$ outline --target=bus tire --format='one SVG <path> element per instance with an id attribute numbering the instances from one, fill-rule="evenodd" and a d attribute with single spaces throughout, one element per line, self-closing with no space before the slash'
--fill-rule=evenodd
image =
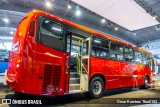
<path id="1" fill-rule="evenodd" d="M 144 80 L 144 84 L 143 87 L 144 89 L 148 89 L 150 87 L 148 86 L 149 80 L 147 76 L 146 76 Z"/>
<path id="2" fill-rule="evenodd" d="M 90 80 L 89 89 L 90 97 L 93 98 L 98 98 L 102 96 L 104 91 L 104 82 L 102 78 L 98 76 L 94 76 L 96 77 L 93 77 L 91 81 Z"/>

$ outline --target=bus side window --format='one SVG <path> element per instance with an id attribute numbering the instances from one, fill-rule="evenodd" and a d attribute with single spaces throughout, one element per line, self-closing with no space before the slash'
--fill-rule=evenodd
<path id="1" fill-rule="evenodd" d="M 99 57 L 99 53 L 100 43 L 100 39 L 95 37 L 93 37 L 92 44 L 92 56 Z"/>
<path id="2" fill-rule="evenodd" d="M 100 38 L 93 37 L 92 46 L 92 56 L 100 57 L 107 58 L 109 55 L 109 41 L 108 40 L 104 40 Z"/>
<path id="3" fill-rule="evenodd" d="M 130 48 L 129 49 L 130 56 L 128 57 L 130 58 L 130 62 L 134 62 L 134 50 Z"/>
<path id="4" fill-rule="evenodd" d="M 109 54 L 109 40 L 103 40 L 102 38 L 101 43 L 101 48 L 103 49 L 102 54 L 103 52 L 103 57 L 108 58 Z"/>
<path id="5" fill-rule="evenodd" d="M 123 46 L 118 44 L 117 45 L 117 50 L 116 48 L 117 52 L 117 60 L 122 61 L 123 61 Z"/>
<path id="6" fill-rule="evenodd" d="M 142 53 L 140 52 L 135 50 L 135 57 L 134 62 L 138 63 L 142 63 L 143 61 L 142 57 Z"/>
<path id="7" fill-rule="evenodd" d="M 64 33 L 64 28 L 60 23 L 56 22 L 55 21 L 45 17 L 41 16 L 39 16 L 39 30 L 38 34 L 39 32 L 38 38 L 37 38 L 39 42 L 43 44 L 48 46 L 49 47 L 54 48 L 61 51 L 66 51 L 65 48 L 66 48 L 65 45 L 65 40 L 63 39 L 64 37 L 65 31 Z"/>
<path id="8" fill-rule="evenodd" d="M 123 61 L 123 46 L 115 43 L 111 43 L 110 52 L 110 58 L 116 60 Z"/>
<path id="9" fill-rule="evenodd" d="M 126 47 L 125 47 L 124 51 L 125 51 L 124 55 L 125 59 L 124 57 L 125 61 L 129 62 L 133 62 L 134 58 L 134 56 L 133 49 Z"/>
<path id="10" fill-rule="evenodd" d="M 94 48 L 92 48 L 92 56 L 95 56 L 96 54 L 96 52 Z"/>
<path id="11" fill-rule="evenodd" d="M 116 44 L 115 43 L 111 43 L 110 52 L 110 59 L 114 59 L 115 61 L 116 57 Z"/>
<path id="12" fill-rule="evenodd" d="M 149 59 L 147 54 L 143 53 L 143 64 L 148 65 L 149 65 Z"/>

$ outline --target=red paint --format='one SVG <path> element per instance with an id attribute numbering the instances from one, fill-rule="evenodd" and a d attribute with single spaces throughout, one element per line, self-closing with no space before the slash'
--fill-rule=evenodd
<path id="1" fill-rule="evenodd" d="M 69 71 L 67 75 L 66 73 L 66 69 L 71 69 L 66 67 L 66 59 L 67 55 L 70 61 L 70 55 L 53 49 L 43 45 L 35 41 L 36 32 L 33 33 L 35 33 L 33 37 L 28 35 L 29 28 L 32 20 L 35 20 L 36 22 L 37 23 L 37 14 L 41 14 L 50 18 L 56 20 L 87 32 L 91 33 L 95 35 L 104 37 L 109 39 L 123 44 L 128 45 L 133 48 L 140 50 L 149 54 L 151 54 L 149 52 L 125 43 L 106 35 L 102 34 L 90 29 L 85 27 L 68 21 L 42 11 L 37 10 L 32 12 L 31 12 L 21 21 L 19 25 L 12 41 L 13 46 L 13 50 L 10 53 L 10 57 L 8 70 L 6 78 L 7 80 L 7 84 L 14 90 L 18 92 L 29 93 L 27 94 L 47 95 L 51 96 L 62 95 L 65 93 L 68 93 L 69 79 Z M 138 81 L 139 85 L 143 85 L 144 76 L 147 75 L 151 75 L 150 69 L 146 66 L 138 65 L 125 62 L 121 62 L 110 60 L 103 59 L 99 58 L 95 58 L 91 57 L 90 62 L 91 66 L 90 73 L 90 77 L 91 79 L 93 75 L 98 74 L 102 74 L 106 79 L 106 89 L 110 89 L 117 88 L 132 86 L 133 82 L 132 74 L 138 75 Z M 42 90 L 43 84 L 44 73 L 45 65 L 48 64 L 56 66 L 61 67 L 60 69 L 58 68 L 53 68 L 55 69 L 59 69 L 60 70 L 59 85 L 56 87 L 52 87 L 52 85 L 49 86 L 53 88 L 57 91 L 53 94 L 47 93 L 49 94 L 43 94 Z M 34 28 L 35 28 L 35 32 L 37 28 L 36 24 Z M 54 76 L 53 72 L 51 75 Z M 49 89 L 47 90 L 51 90 L 53 89 Z"/>

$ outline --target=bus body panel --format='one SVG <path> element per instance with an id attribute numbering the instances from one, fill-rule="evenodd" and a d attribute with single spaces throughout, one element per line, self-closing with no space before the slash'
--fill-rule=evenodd
<path id="1" fill-rule="evenodd" d="M 134 75 L 136 75 L 136 76 L 137 85 L 140 86 L 144 84 L 144 80 L 145 76 L 150 75 L 152 75 L 148 72 L 151 72 L 148 66 L 145 66 L 141 64 L 137 64 L 125 62 L 116 61 L 116 60 L 105 59 L 93 57 L 92 58 L 91 56 L 90 61 L 91 66 L 90 64 L 91 69 L 90 73 L 90 77 L 91 79 L 93 75 L 99 74 L 103 74 L 105 77 L 106 81 L 106 85 L 105 89 L 111 89 L 127 87 L 133 87 L 135 85 Z"/>
<path id="2" fill-rule="evenodd" d="M 67 87 L 64 87 L 65 72 L 66 66 L 65 59 L 66 61 L 66 54 L 62 52 L 57 51 L 52 48 L 50 48 L 41 44 L 37 42 L 36 41 L 35 37 L 32 37 L 28 35 L 29 25 L 31 22 L 31 20 L 36 20 L 36 24 L 37 22 L 37 16 L 38 15 L 33 12 L 32 12 L 28 14 L 26 19 L 25 19 L 20 23 L 12 41 L 13 45 L 13 46 L 17 47 L 15 49 L 11 51 L 10 60 L 7 75 L 7 84 L 12 87 L 11 88 L 17 92 L 22 92 L 30 94 L 43 94 L 42 92 L 42 88 L 46 88 L 46 89 L 43 90 L 47 90 L 48 83 L 46 87 L 42 85 L 46 82 L 48 81 L 44 81 L 44 73 L 45 65 L 47 65 L 60 66 L 61 68 L 60 81 L 58 87 L 55 87 L 56 89 L 58 88 L 57 93 L 56 91 L 55 95 L 60 95 L 64 94 L 64 89 Z M 20 59 L 19 68 L 16 68 L 18 59 L 19 61 Z M 49 92 L 49 94 L 45 93 L 47 95 L 51 95 Z M 36 27 L 35 25 L 35 31 L 36 29 L 37 25 Z M 36 34 L 33 35 L 36 36 Z"/>
<path id="3" fill-rule="evenodd" d="M 47 86 L 52 85 L 54 85 L 53 86 L 57 92 L 55 92 L 55 95 L 60 94 L 64 94 L 64 87 L 65 75 L 66 63 L 65 62 L 66 58 L 66 54 L 62 52 L 57 51 L 51 48 L 45 46 L 39 43 L 36 43 L 35 63 L 36 68 L 35 71 L 36 72 L 38 73 L 38 76 L 37 75 L 35 76 L 36 78 L 38 77 L 38 92 L 39 92 L 50 95 L 45 91 L 47 90 Z M 58 73 L 59 71 L 59 75 Z"/>

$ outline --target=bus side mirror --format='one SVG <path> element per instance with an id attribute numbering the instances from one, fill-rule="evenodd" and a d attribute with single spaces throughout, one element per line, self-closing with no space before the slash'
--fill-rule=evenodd
<path id="1" fill-rule="evenodd" d="M 35 24 L 35 20 L 32 20 L 31 24 L 30 25 L 29 32 L 29 36 L 33 37 L 34 35 Z"/>

